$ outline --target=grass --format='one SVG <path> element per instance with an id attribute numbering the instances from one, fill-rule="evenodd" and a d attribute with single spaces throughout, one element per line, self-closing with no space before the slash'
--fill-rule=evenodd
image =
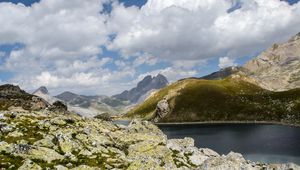
<path id="1" fill-rule="evenodd" d="M 127 113 L 125 116 L 131 118 L 152 119 L 155 115 L 156 103 L 166 96 L 172 112 L 159 121 L 164 122 L 215 121 L 274 121 L 299 123 L 300 117 L 300 89 L 296 89 L 283 92 L 273 92 L 265 90 L 255 85 L 242 80 L 243 79 L 229 78 L 221 80 L 213 80 L 187 79 L 174 83 L 169 86 L 162 89 L 143 103 Z"/>

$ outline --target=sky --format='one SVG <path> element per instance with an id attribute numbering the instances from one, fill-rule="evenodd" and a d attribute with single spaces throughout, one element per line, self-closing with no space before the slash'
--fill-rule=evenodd
<path id="1" fill-rule="evenodd" d="M 46 86 L 53 95 L 66 91 L 71 91 L 81 94 L 94 95 L 99 94 L 112 95 L 131 88 L 146 75 L 156 75 L 160 73 L 166 76 L 170 82 L 186 77 L 199 77 L 229 66 L 239 66 L 251 59 L 273 44 L 284 42 L 300 31 L 300 3 L 296 0 L 282 1 L 276 0 L 159 0 L 73 0 L 0 0 L 0 84 L 8 83 L 18 85 L 29 92 L 41 86 Z"/>

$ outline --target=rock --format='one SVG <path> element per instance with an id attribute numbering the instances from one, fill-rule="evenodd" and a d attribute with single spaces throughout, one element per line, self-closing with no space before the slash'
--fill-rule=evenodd
<path id="1" fill-rule="evenodd" d="M 145 141 L 130 146 L 128 150 L 128 158 L 131 160 L 137 161 L 136 163 L 140 162 L 138 161 L 146 162 L 150 162 L 155 163 L 157 168 L 160 167 L 167 166 L 172 167 L 173 164 L 172 151 L 171 151 L 165 146 L 158 143 L 154 141 L 148 142 L 150 141 Z M 157 166 L 157 165 L 161 165 L 162 166 Z M 132 165 L 131 168 L 133 168 Z"/>
<path id="2" fill-rule="evenodd" d="M 84 149 L 80 151 L 79 154 L 79 155 L 83 156 L 88 157 L 92 155 L 92 152 L 89 151 L 85 149 Z"/>
<path id="3" fill-rule="evenodd" d="M 34 145 L 39 146 L 50 148 L 52 148 L 56 145 L 52 142 L 54 139 L 54 137 L 50 135 L 47 135 L 46 137 L 40 140 L 35 142 Z"/>
<path id="4" fill-rule="evenodd" d="M 216 157 L 220 156 L 218 153 L 208 148 L 200 148 L 199 151 L 205 155 L 211 157 Z"/>
<path id="5" fill-rule="evenodd" d="M 14 138 L 23 136 L 24 134 L 22 132 L 16 131 L 12 131 L 14 132 L 10 132 L 7 136 L 8 137 L 14 137 Z"/>
<path id="6" fill-rule="evenodd" d="M 55 125 L 59 125 L 62 126 L 67 124 L 65 120 L 61 117 L 56 117 L 50 120 L 51 124 Z"/>
<path id="7" fill-rule="evenodd" d="M 50 106 L 49 110 L 55 112 L 67 112 L 68 109 L 66 105 L 60 101 L 56 101 Z"/>
<path id="8" fill-rule="evenodd" d="M 156 116 L 155 121 L 157 122 L 158 120 L 163 118 L 170 112 L 170 108 L 168 102 L 166 98 L 162 99 L 164 100 L 159 101 L 156 107 Z"/>
<path id="9" fill-rule="evenodd" d="M 72 135 L 74 134 L 76 135 L 75 131 L 72 129 L 63 129 L 65 130 L 60 130 L 55 132 L 55 137 L 57 140 L 59 145 L 62 152 L 67 153 L 72 153 L 74 151 L 78 152 L 79 151 L 83 148 L 82 147 L 78 142 L 74 140 Z"/>
<path id="10" fill-rule="evenodd" d="M 25 158 L 41 160 L 46 162 L 51 163 L 53 161 L 58 160 L 62 160 L 64 158 L 63 156 L 59 154 L 55 151 L 51 149 L 43 147 L 32 147 L 32 148 L 28 150 L 29 151 L 23 154 L 21 154 L 19 155 Z"/>
<path id="11" fill-rule="evenodd" d="M 5 123 L 0 122 L 0 132 L 3 133 L 7 133 L 12 132 L 14 128 L 12 126 L 8 125 Z"/>
<path id="12" fill-rule="evenodd" d="M 75 168 L 70 169 L 72 170 L 102 170 L 100 168 L 90 167 L 86 165 L 81 165 Z"/>
<path id="13" fill-rule="evenodd" d="M 48 107 L 48 103 L 41 98 L 36 96 L 33 96 L 32 99 L 31 105 L 32 103 L 31 109 L 34 110 L 39 110 L 44 109 Z"/>
<path id="14" fill-rule="evenodd" d="M 18 170 L 42 170 L 42 168 L 40 166 L 33 162 L 29 159 L 28 159 L 27 160 L 26 159 L 24 163 L 20 168 L 19 166 Z"/>
<path id="15" fill-rule="evenodd" d="M 54 167 L 55 169 L 56 170 L 68 170 L 68 168 L 65 168 L 67 167 L 60 165 L 58 165 Z"/>
<path id="16" fill-rule="evenodd" d="M 109 113 L 104 113 L 100 114 L 93 117 L 95 118 L 107 121 L 112 121 L 112 119 Z"/>
<path id="17" fill-rule="evenodd" d="M 174 151 L 183 152 L 184 152 L 191 147 L 195 146 L 194 145 L 194 141 L 193 139 L 189 137 L 185 137 L 184 139 L 171 139 L 167 141 L 167 147 L 172 150 Z"/>

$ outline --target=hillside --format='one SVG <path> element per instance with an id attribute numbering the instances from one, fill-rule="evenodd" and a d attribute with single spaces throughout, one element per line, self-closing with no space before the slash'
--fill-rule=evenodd
<path id="1" fill-rule="evenodd" d="M 281 122 L 300 123 L 300 89 L 296 89 L 283 92 L 274 92 L 265 90 L 254 84 L 250 83 L 249 78 L 239 75 L 235 75 L 224 79 L 218 80 L 187 79 L 176 82 L 162 89 L 132 110 L 127 113 L 124 117 L 135 118 L 139 118 L 164 122 L 215 121 L 274 121 Z"/>

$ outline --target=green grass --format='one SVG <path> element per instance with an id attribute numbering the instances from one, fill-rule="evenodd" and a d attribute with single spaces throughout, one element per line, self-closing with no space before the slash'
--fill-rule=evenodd
<path id="1" fill-rule="evenodd" d="M 239 79 L 231 78 L 220 80 L 185 79 L 162 89 L 157 93 L 135 108 L 128 112 L 125 116 L 131 118 L 152 119 L 155 115 L 155 111 L 157 102 L 163 99 L 167 95 L 172 96 L 167 98 L 171 108 L 171 113 L 159 121 L 164 122 L 203 121 L 274 121 L 299 123 L 300 117 L 300 89 L 296 89 L 283 92 L 271 92 L 263 89 L 255 85 Z M 170 95 L 170 91 L 176 91 L 176 95 Z"/>

